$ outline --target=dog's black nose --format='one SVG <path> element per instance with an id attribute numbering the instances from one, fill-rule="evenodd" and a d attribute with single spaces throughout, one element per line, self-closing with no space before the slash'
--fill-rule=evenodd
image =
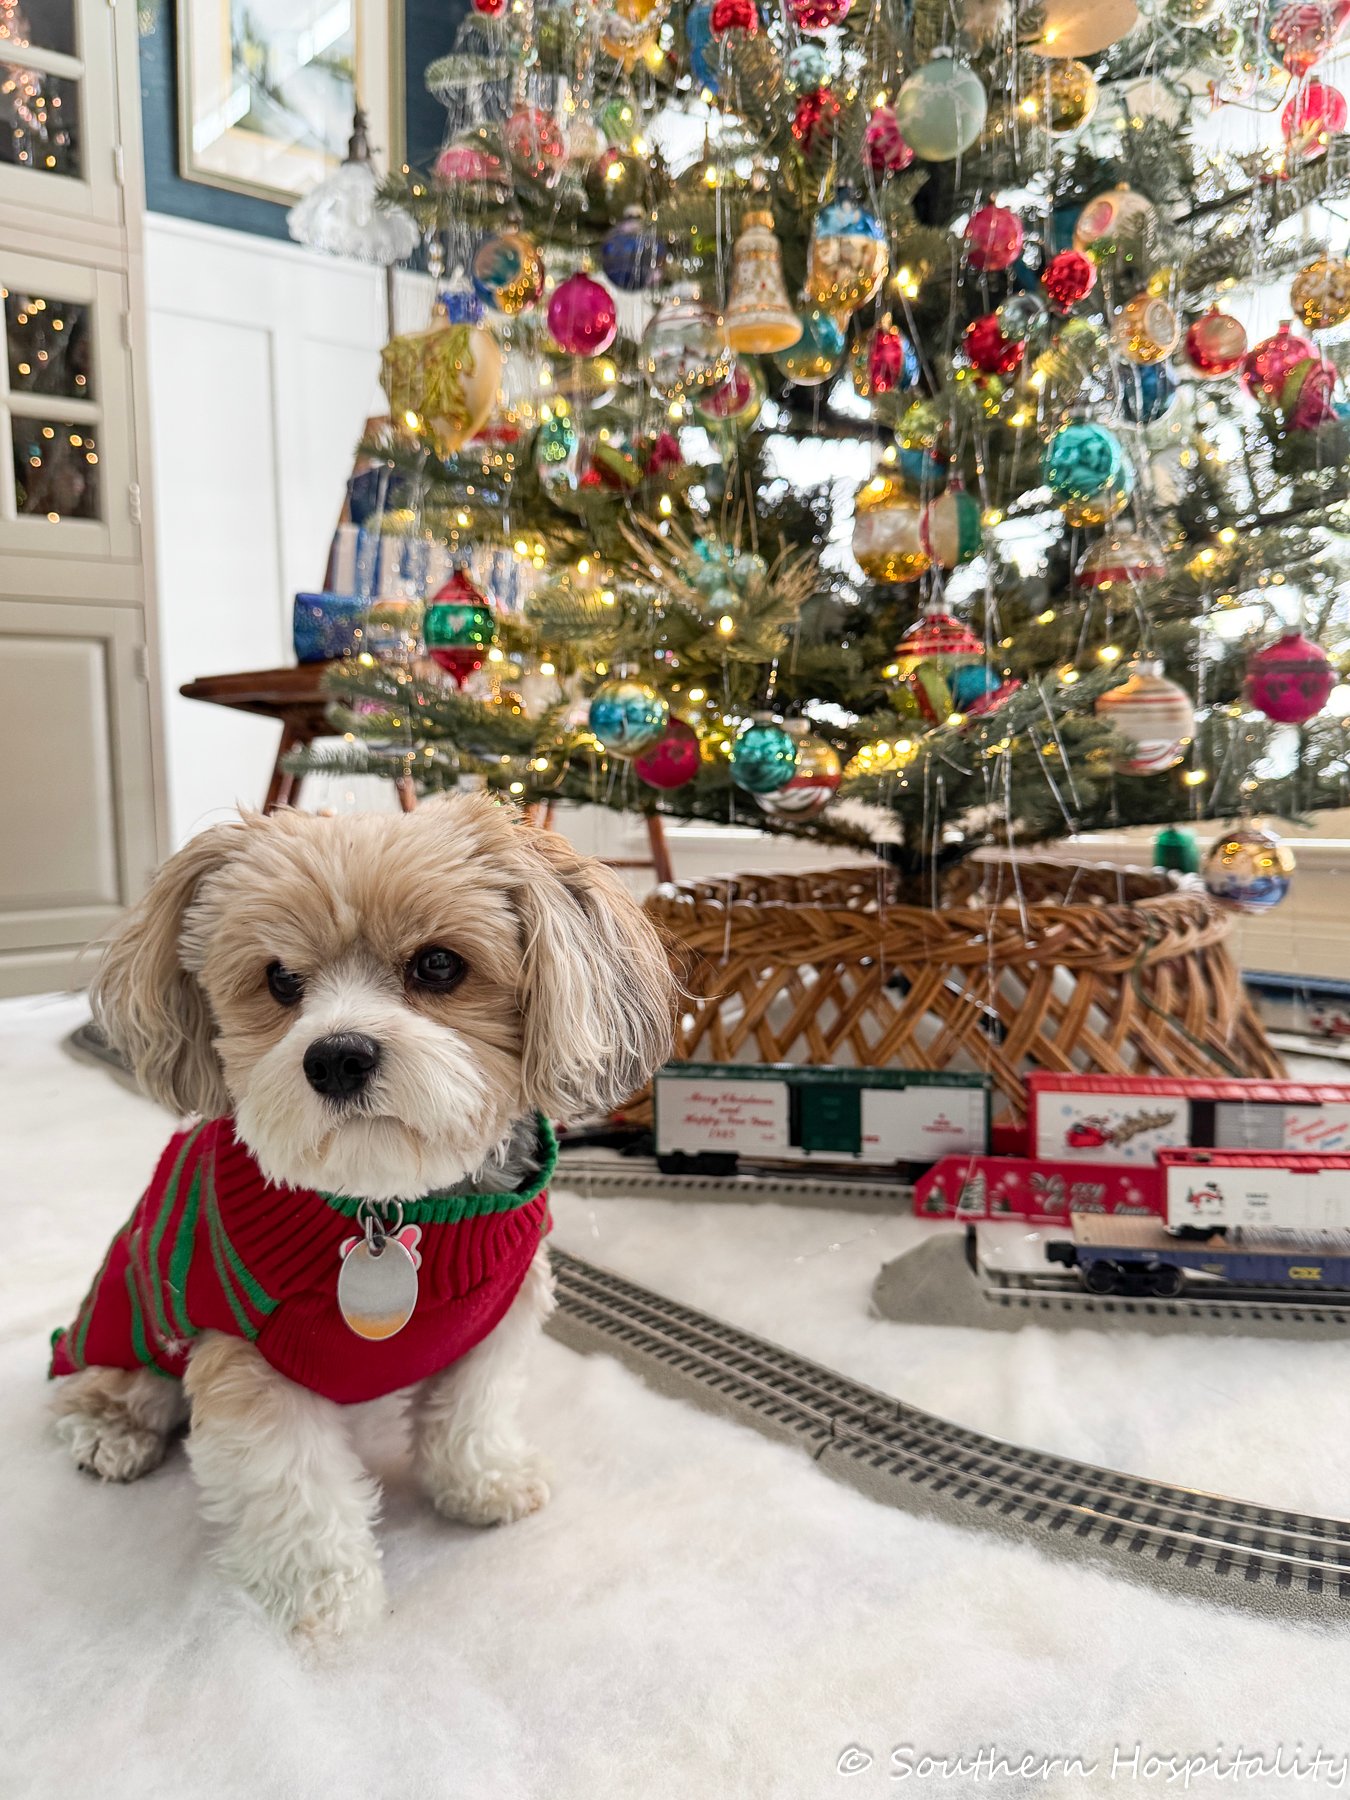
<path id="1" fill-rule="evenodd" d="M 343 1099 L 356 1095 L 370 1080 L 379 1065 L 380 1051 L 378 1043 L 368 1035 L 356 1033 L 337 1033 L 317 1039 L 307 1048 L 303 1060 L 304 1074 L 313 1088 L 325 1096 Z"/>

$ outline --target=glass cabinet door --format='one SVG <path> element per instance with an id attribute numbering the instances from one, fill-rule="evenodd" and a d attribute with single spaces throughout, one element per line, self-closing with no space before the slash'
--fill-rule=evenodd
<path id="1" fill-rule="evenodd" d="M 72 556 L 124 556 L 133 553 L 133 533 L 127 357 L 121 330 L 125 306 L 122 277 L 106 271 L 0 251 L 0 319 L 3 323 L 4 353 L 0 361 L 0 548 Z"/>
<path id="2" fill-rule="evenodd" d="M 109 0 L 0 0 L 0 200 L 44 205 L 59 214 L 117 222 L 120 216 L 120 174 L 115 147 L 112 47 Z"/>

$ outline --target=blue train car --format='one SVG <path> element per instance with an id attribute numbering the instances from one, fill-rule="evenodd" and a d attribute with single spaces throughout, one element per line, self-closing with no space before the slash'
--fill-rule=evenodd
<path id="1" fill-rule="evenodd" d="M 1175 1237 L 1157 1219 L 1074 1213 L 1072 1217 L 1073 1240 L 1047 1245 L 1047 1260 L 1076 1268 L 1089 1293 L 1174 1296 L 1190 1285 L 1204 1286 L 1217 1282 L 1235 1286 L 1288 1289 L 1350 1289 L 1350 1232 L 1329 1230 L 1258 1234 L 1241 1228 L 1200 1239 Z"/>

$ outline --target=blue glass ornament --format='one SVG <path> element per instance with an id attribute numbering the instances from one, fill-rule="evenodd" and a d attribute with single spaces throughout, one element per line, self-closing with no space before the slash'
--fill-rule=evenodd
<path id="1" fill-rule="evenodd" d="M 591 699 L 588 716 L 590 729 L 603 748 L 615 754 L 627 756 L 642 750 L 662 736 L 669 720 L 669 706 L 648 683 L 628 676 L 605 681 Z"/>
<path id="2" fill-rule="evenodd" d="M 1122 409 L 1126 418 L 1135 423 L 1146 424 L 1163 417 L 1172 405 L 1179 388 L 1178 378 L 1166 361 L 1150 364 L 1131 365 L 1122 371 Z"/>
<path id="3" fill-rule="evenodd" d="M 782 726 L 769 720 L 756 720 L 741 731 L 733 743 L 730 755 L 730 770 L 733 783 L 747 792 L 757 795 L 776 792 L 786 786 L 795 772 L 797 757 L 797 742 Z"/>
<path id="4" fill-rule="evenodd" d="M 712 5 L 706 0 L 690 9 L 685 22 L 685 31 L 691 72 L 703 88 L 715 95 L 719 90 L 718 67 L 718 44 L 711 27 Z"/>
<path id="5" fill-rule="evenodd" d="M 945 485 L 947 474 L 947 462 L 934 451 L 922 448 L 901 448 L 897 449 L 895 469 L 908 487 L 915 490 L 930 492 Z"/>
<path id="6" fill-rule="evenodd" d="M 601 244 L 600 257 L 604 273 L 613 286 L 625 292 L 638 292 L 657 285 L 668 257 L 668 244 L 654 232 L 640 210 L 635 208 L 626 212 L 623 219 L 607 233 Z"/>
<path id="7" fill-rule="evenodd" d="M 841 366 L 846 346 L 846 333 L 836 316 L 806 301 L 800 314 L 803 335 L 795 344 L 775 354 L 772 360 L 776 369 L 790 380 L 801 386 L 817 386 L 830 379 Z"/>
<path id="8" fill-rule="evenodd" d="M 1107 428 L 1093 423 L 1078 421 L 1063 426 L 1051 438 L 1042 455 L 1042 471 L 1045 481 L 1058 500 L 1088 500 L 1121 481 L 1126 464 L 1121 444 Z"/>
<path id="9" fill-rule="evenodd" d="M 953 704 L 959 711 L 966 711 L 978 701 L 1001 686 L 1000 675 L 982 664 L 968 664 L 951 670 L 946 677 Z"/>

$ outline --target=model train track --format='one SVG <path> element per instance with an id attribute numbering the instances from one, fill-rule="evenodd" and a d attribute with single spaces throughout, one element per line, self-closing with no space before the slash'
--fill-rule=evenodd
<path id="1" fill-rule="evenodd" d="M 614 1194 L 635 1198 L 684 1199 L 699 1201 L 810 1205 L 861 1211 L 907 1212 L 912 1208 L 913 1186 L 906 1182 L 829 1175 L 821 1172 L 802 1173 L 779 1166 L 772 1169 L 770 1181 L 762 1169 L 723 1175 L 668 1173 L 660 1169 L 653 1158 L 588 1155 L 563 1149 L 554 1186 L 576 1194 Z"/>
<path id="2" fill-rule="evenodd" d="M 1303 1292 L 1289 1298 L 1272 1289 L 1224 1284 L 1221 1289 L 1195 1285 L 1174 1296 L 1161 1297 L 1142 1294 L 1090 1294 L 1074 1275 L 1058 1276 L 1009 1272 L 994 1274 L 986 1270 L 978 1275 L 982 1296 L 993 1305 L 1036 1308 L 1072 1306 L 1076 1310 L 1106 1313 L 1146 1311 L 1152 1315 L 1193 1316 L 1228 1319 L 1264 1318 L 1345 1328 L 1350 1327 L 1350 1292 L 1313 1295 Z"/>
<path id="3" fill-rule="evenodd" d="M 1055 1550 L 1107 1559 L 1120 1569 L 1217 1597 L 1280 1610 L 1350 1603 L 1350 1521 L 1269 1508 L 1131 1476 L 1010 1444 L 931 1415 L 561 1251 L 553 1251 L 560 1307 L 551 1330 L 574 1348 L 614 1353 L 659 1388 L 732 1415 L 805 1449 L 823 1470 L 890 1504 L 969 1525 L 981 1525 Z"/>

